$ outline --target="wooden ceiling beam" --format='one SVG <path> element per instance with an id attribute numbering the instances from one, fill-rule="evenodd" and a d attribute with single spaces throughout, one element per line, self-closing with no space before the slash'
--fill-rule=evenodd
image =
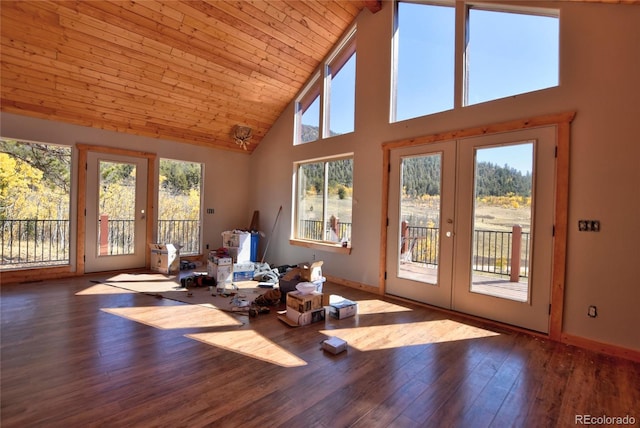
<path id="1" fill-rule="evenodd" d="M 370 10 L 374 14 L 378 12 L 382 9 L 382 1 L 380 0 L 364 0 L 365 7 Z"/>

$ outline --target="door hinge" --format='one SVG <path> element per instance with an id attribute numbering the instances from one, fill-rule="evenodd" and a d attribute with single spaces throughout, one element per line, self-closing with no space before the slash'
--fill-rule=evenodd
<path id="1" fill-rule="evenodd" d="M 387 277 L 387 273 L 385 270 L 384 274 L 384 278 L 386 281 Z"/>
<path id="2" fill-rule="evenodd" d="M 555 226 L 556 225 L 552 226 L 552 236 L 555 237 Z"/>
<path id="3" fill-rule="evenodd" d="M 391 169 L 391 163 L 388 163 L 388 173 L 390 173 Z"/>
<path id="4" fill-rule="evenodd" d="M 550 316 L 551 312 L 551 309 L 552 305 L 550 304 L 549 303 L 548 309 L 548 313 Z"/>
<path id="5" fill-rule="evenodd" d="M 557 158 L 558 154 L 558 148 L 559 147 L 555 146 L 554 157 Z"/>
<path id="6" fill-rule="evenodd" d="M 389 224 L 389 219 L 387 216 L 386 221 L 386 225 L 388 228 Z"/>

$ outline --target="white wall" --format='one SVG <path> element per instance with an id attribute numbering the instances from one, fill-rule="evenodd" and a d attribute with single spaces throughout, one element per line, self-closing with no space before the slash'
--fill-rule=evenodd
<path id="1" fill-rule="evenodd" d="M 357 17 L 358 30 L 356 132 L 301 146 L 293 146 L 293 104 L 287 108 L 251 157 L 251 181 L 254 185 L 248 208 L 261 210 L 261 229 L 269 232 L 280 204 L 284 209 L 269 248 L 267 260 L 276 264 L 293 264 L 316 257 L 325 261 L 324 273 L 378 287 L 382 186 L 382 142 L 493 123 L 570 111 L 578 112 L 572 126 L 567 276 L 564 315 L 564 333 L 640 351 L 640 281 L 637 268 L 640 264 L 640 141 L 636 129 L 640 114 L 640 6 L 559 2 L 552 5 L 561 9 L 560 87 L 517 96 L 393 124 L 388 124 L 392 10 L 389 2 L 383 2 L 383 10 L 375 15 L 366 10 Z M 352 255 L 336 254 L 289 245 L 292 205 L 292 163 L 296 161 L 351 151 L 355 152 Z M 577 219 L 596 219 L 601 221 L 601 233 L 577 232 Z M 587 305 L 597 305 L 599 316 L 595 319 L 587 317 Z"/>
<path id="2" fill-rule="evenodd" d="M 250 156 L 245 154 L 219 150 L 165 140 L 144 137 L 38 119 L 12 114 L 3 113 L 0 117 L 0 133 L 1 137 L 73 146 L 77 143 L 96 145 L 155 153 L 158 158 L 165 158 L 203 163 L 204 167 L 205 182 L 203 196 L 203 250 L 206 254 L 205 246 L 209 244 L 211 249 L 216 249 L 222 245 L 221 233 L 226 230 L 249 227 L 252 211 L 248 211 L 249 195 L 249 174 Z M 77 185 L 74 180 L 72 191 L 72 221 L 75 226 L 75 206 Z M 214 208 L 214 214 L 206 214 L 206 208 Z M 75 243 L 75 235 L 70 238 Z M 74 177 L 77 172 L 74 165 Z"/>

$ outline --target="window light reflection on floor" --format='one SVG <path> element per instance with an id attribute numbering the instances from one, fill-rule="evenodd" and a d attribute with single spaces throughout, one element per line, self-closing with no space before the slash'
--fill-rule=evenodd
<path id="1" fill-rule="evenodd" d="M 342 328 L 330 330 L 321 330 L 320 332 L 329 336 L 335 336 L 346 341 L 350 347 L 363 351 L 369 351 L 423 345 L 453 341 L 485 338 L 500 335 L 498 333 L 447 319 L 406 323 L 390 324 L 349 328 Z"/>
<path id="2" fill-rule="evenodd" d="M 198 328 L 225 327 L 237 327 L 243 325 L 241 321 L 226 312 L 215 310 L 197 305 L 174 305 L 170 306 L 154 306 L 132 307 L 106 308 L 100 309 L 104 312 L 148 325 L 163 330 L 173 329 Z"/>
<path id="3" fill-rule="evenodd" d="M 187 334 L 186 337 L 193 339 L 224 349 L 253 358 L 284 367 L 295 367 L 307 365 L 307 362 L 273 342 L 269 339 L 252 330 L 243 330 L 239 331 L 214 332 Z"/>

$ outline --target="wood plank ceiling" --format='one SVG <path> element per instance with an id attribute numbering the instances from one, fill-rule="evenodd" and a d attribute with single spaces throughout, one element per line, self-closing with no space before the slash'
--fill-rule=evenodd
<path id="1" fill-rule="evenodd" d="M 237 124 L 252 127 L 253 136 L 246 152 L 252 152 L 275 121 L 361 10 L 366 7 L 374 12 L 380 9 L 380 1 L 325 0 L 319 1 L 282 0 L 230 1 L 0 1 L 1 25 L 1 110 L 22 115 L 230 150 L 242 151 L 230 135 Z"/>

